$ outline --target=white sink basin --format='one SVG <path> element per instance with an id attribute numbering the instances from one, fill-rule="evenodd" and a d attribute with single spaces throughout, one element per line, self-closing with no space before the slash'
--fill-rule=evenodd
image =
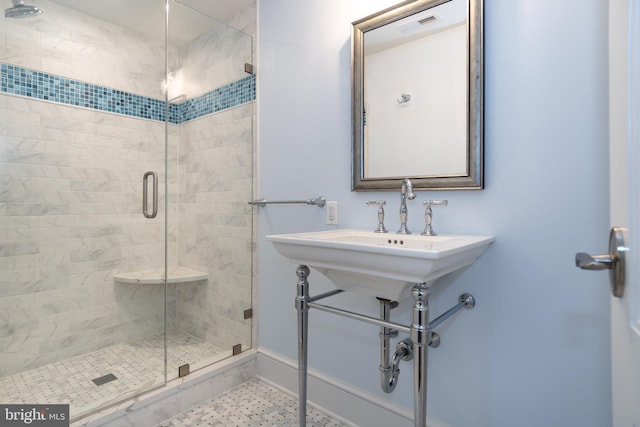
<path id="1" fill-rule="evenodd" d="M 272 243 L 278 252 L 295 263 L 307 265 L 320 272 L 333 282 L 337 288 L 392 300 L 399 300 L 409 295 L 412 284 L 427 282 L 431 284 L 437 279 L 470 265 L 485 252 L 489 245 L 496 239 L 492 236 L 460 235 L 441 235 L 433 236 L 384 234 L 352 229 L 265 236 Z"/>

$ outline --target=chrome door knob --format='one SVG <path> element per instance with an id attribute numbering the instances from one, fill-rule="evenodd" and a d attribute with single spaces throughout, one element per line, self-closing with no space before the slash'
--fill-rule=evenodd
<path id="1" fill-rule="evenodd" d="M 584 252 L 576 253 L 575 260 L 576 267 L 586 270 L 609 270 L 611 292 L 614 296 L 619 298 L 623 296 L 626 279 L 625 275 L 626 263 L 626 253 L 628 249 L 625 244 L 624 237 L 625 228 L 620 227 L 613 227 L 610 232 L 609 245 L 609 254 L 599 255 L 590 255 Z"/>

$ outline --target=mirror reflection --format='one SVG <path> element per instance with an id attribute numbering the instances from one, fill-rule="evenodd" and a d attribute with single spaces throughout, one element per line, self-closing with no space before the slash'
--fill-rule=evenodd
<path id="1" fill-rule="evenodd" d="M 466 174 L 466 5 L 464 0 L 454 0 L 449 2 L 365 33 L 364 38 L 364 57 L 367 66 L 364 70 L 364 130 L 364 178 L 436 176 L 458 176 Z M 432 144 L 415 144 L 416 139 L 435 142 Z"/>
<path id="2" fill-rule="evenodd" d="M 353 190 L 397 189 L 401 180 L 407 177 L 412 178 L 419 188 L 482 188 L 481 139 L 482 94 L 481 55 L 481 23 L 480 2 L 475 0 L 419 1 L 403 3 L 353 23 L 354 157 Z"/>

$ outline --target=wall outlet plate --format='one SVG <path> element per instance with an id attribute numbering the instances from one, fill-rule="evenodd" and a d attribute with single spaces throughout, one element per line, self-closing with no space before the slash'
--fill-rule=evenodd
<path id="1" fill-rule="evenodd" d="M 326 224 L 329 225 L 337 225 L 338 223 L 338 202 L 336 201 L 327 201 L 326 204 Z"/>

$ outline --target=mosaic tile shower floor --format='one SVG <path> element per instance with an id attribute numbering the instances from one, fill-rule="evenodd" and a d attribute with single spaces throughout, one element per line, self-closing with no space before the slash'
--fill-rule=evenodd
<path id="1" fill-rule="evenodd" d="M 109 404 L 164 383 L 164 336 L 160 334 L 130 343 L 114 345 L 100 350 L 47 365 L 0 379 L 0 403 L 69 403 L 72 419 Z M 167 337 L 168 351 L 169 380 L 177 376 L 178 367 L 188 362 L 192 369 L 205 366 L 228 353 L 212 345 L 186 334 L 172 334 Z M 117 380 L 98 386 L 92 380 L 110 373 L 116 376 Z"/>
<path id="2" fill-rule="evenodd" d="M 298 404 L 296 399 L 280 391 L 257 379 L 253 379 L 242 384 L 231 390 L 198 405 L 158 425 L 157 427 L 181 427 L 204 426 L 229 427 L 291 427 L 298 426 Z M 307 407 L 307 425 L 311 427 L 348 427 L 352 425 L 340 422 L 312 407 Z"/>

